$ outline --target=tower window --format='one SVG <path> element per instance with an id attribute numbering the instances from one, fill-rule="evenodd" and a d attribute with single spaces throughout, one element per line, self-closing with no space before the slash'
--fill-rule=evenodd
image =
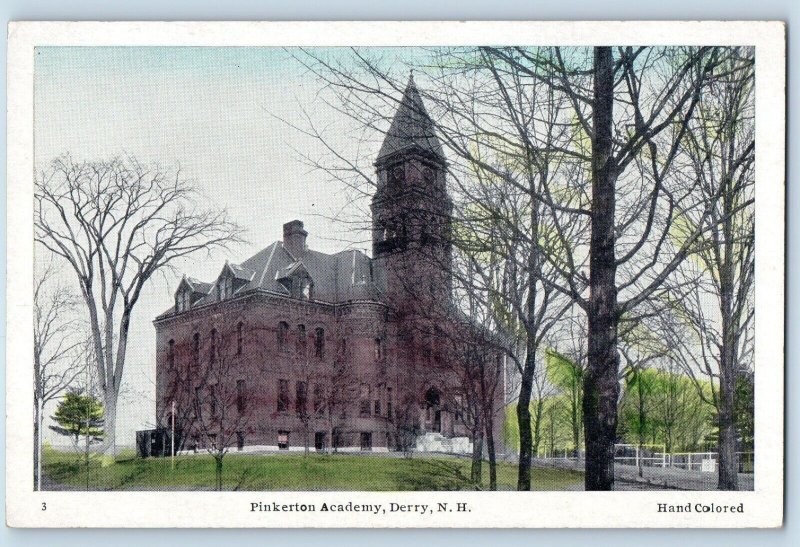
<path id="1" fill-rule="evenodd" d="M 403 182 L 405 178 L 405 171 L 403 165 L 397 165 L 389 170 L 388 175 L 388 182 L 391 184 L 398 184 Z"/>
<path id="2" fill-rule="evenodd" d="M 168 347 L 167 362 L 169 368 L 174 368 L 175 363 L 175 359 L 174 348 L 175 344 L 174 339 L 170 339 L 168 343 Z"/>
<path id="3" fill-rule="evenodd" d="M 237 325 L 237 355 L 242 355 L 243 351 L 243 322 L 239 321 Z"/>

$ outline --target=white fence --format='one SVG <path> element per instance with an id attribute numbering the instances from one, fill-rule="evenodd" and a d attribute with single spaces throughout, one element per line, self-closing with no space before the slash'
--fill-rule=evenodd
<path id="1" fill-rule="evenodd" d="M 655 467 L 665 469 L 680 469 L 691 471 L 713 473 L 717 471 L 717 464 L 718 454 L 714 452 L 697 452 L 667 453 L 664 445 L 647 445 L 615 444 L 615 462 L 624 465 L 648 467 Z M 553 450 L 541 449 L 536 454 L 536 458 L 552 460 L 581 461 L 585 459 L 585 452 L 572 450 L 560 449 Z M 740 473 L 754 473 L 754 452 L 738 452 Z"/>

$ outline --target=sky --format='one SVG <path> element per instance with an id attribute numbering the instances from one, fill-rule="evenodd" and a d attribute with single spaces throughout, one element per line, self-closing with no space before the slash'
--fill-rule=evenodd
<path id="1" fill-rule="evenodd" d="M 347 203 L 341 188 L 323 172 L 309 167 L 300 156 L 321 157 L 325 154 L 319 142 L 288 126 L 283 119 L 302 126 L 305 112 L 324 129 L 337 149 L 355 151 L 359 129 L 347 125 L 348 121 L 319 100 L 321 85 L 289 51 L 278 48 L 143 47 L 40 47 L 35 49 L 34 109 L 35 159 L 37 170 L 45 169 L 52 159 L 68 152 L 75 160 L 103 160 L 131 154 L 144 164 L 157 163 L 172 170 L 179 166 L 186 180 L 191 180 L 208 205 L 227 209 L 230 219 L 244 228 L 246 242 L 208 257 L 204 255 L 178 263 L 178 271 L 151 278 L 134 312 L 123 384 L 123 395 L 118 415 L 120 444 L 133 444 L 135 430 L 152 426 L 155 412 L 155 331 L 151 320 L 172 305 L 173 293 L 183 273 L 206 281 L 215 280 L 226 259 L 239 263 L 281 237 L 284 222 L 301 218 L 309 234 L 309 247 L 333 253 L 353 245 L 363 249 L 368 234 L 352 234 L 352 228 L 332 219 Z M 365 145 L 379 149 L 379 134 Z"/>

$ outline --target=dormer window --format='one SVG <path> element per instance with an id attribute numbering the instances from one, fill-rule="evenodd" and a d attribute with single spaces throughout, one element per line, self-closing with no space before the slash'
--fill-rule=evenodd
<path id="1" fill-rule="evenodd" d="M 228 275 L 222 277 L 218 280 L 217 287 L 217 292 L 218 300 L 222 301 L 229 298 L 233 296 L 233 278 Z"/>
<path id="2" fill-rule="evenodd" d="M 190 307 L 190 290 L 183 290 L 178 293 L 176 297 L 176 311 L 179 312 L 187 311 Z"/>
<path id="3" fill-rule="evenodd" d="M 312 284 L 309 278 L 303 278 L 299 280 L 300 288 L 300 297 L 306 300 L 310 300 L 312 297 Z"/>

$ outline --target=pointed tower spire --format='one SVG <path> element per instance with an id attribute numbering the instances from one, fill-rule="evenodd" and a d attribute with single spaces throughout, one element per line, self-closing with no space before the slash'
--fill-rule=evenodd
<path id="1" fill-rule="evenodd" d="M 375 163 L 377 167 L 390 161 L 398 154 L 408 152 L 417 152 L 441 164 L 445 163 L 444 156 L 441 145 L 436 136 L 434 125 L 425 107 L 415 83 L 412 70 L 403 97 L 392 121 Z"/>

